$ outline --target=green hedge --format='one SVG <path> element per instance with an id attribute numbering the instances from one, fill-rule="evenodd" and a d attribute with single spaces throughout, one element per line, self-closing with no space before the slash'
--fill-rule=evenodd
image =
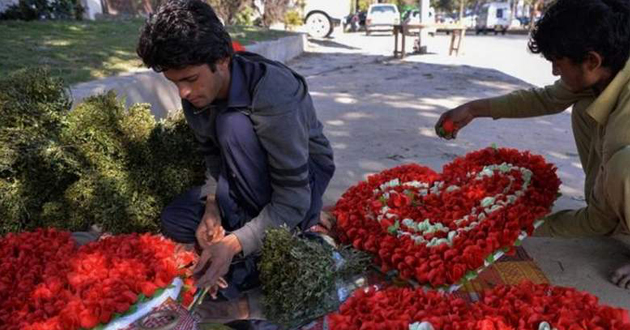
<path id="1" fill-rule="evenodd" d="M 159 214 L 162 208 L 177 195 L 189 188 L 203 182 L 203 163 L 193 136 L 181 114 L 156 123 L 148 105 L 139 104 L 126 109 L 113 92 L 89 98 L 72 110 L 68 91 L 61 81 L 51 78 L 46 71 L 40 69 L 16 72 L 0 82 L 0 233 L 50 226 L 76 231 L 88 229 L 93 224 L 101 225 L 105 230 L 117 233 L 155 231 L 159 230 Z"/>

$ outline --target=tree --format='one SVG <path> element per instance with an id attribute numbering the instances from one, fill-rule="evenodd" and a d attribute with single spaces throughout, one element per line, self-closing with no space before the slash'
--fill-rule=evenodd
<path id="1" fill-rule="evenodd" d="M 369 0 L 357 0 L 357 10 L 362 11 L 367 11 L 370 5 L 373 1 Z"/>
<path id="2" fill-rule="evenodd" d="M 289 8 L 292 1 L 290 0 L 262 0 L 264 11 L 262 17 L 262 21 L 264 26 L 269 26 L 274 23 L 284 21 L 285 14 Z"/>
<path id="3" fill-rule="evenodd" d="M 238 13 L 242 11 L 249 6 L 252 6 L 252 0 L 207 0 L 208 2 L 213 8 L 219 17 L 223 20 L 226 25 L 231 25 L 235 23 Z"/>

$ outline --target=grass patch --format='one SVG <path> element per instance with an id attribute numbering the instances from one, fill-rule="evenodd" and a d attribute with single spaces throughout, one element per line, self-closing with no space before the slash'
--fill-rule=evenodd
<path id="1" fill-rule="evenodd" d="M 7 21 L 0 21 L 0 78 L 5 77 L 11 72 L 23 68 L 48 67 L 52 76 L 62 78 L 68 85 L 114 75 L 140 68 L 142 64 L 135 52 L 139 32 L 144 20 L 140 19 L 123 20 L 83 21 L 37 21 L 33 22 Z M 231 26 L 227 28 L 234 39 L 245 45 L 260 41 L 277 39 L 292 34 L 288 32 L 269 30 L 255 27 Z"/>
<path id="2" fill-rule="evenodd" d="M 245 46 L 257 42 L 268 40 L 273 40 L 292 35 L 297 35 L 297 33 L 284 31 L 264 29 L 262 28 L 250 26 L 228 26 L 227 29 L 233 39 L 238 41 Z"/>

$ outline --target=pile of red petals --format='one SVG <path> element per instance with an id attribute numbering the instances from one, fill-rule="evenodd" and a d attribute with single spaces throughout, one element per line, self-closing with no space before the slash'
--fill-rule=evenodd
<path id="1" fill-rule="evenodd" d="M 535 221 L 548 214 L 557 196 L 560 183 L 554 166 L 545 162 L 543 157 L 511 149 L 486 148 L 456 159 L 452 163 L 445 165 L 441 174 L 436 173 L 429 168 L 414 164 L 397 167 L 374 175 L 347 190 L 335 206 L 333 213 L 337 219 L 339 235 L 342 242 L 371 253 L 383 271 L 397 270 L 402 278 L 416 280 L 422 284 L 440 287 L 459 283 L 466 274 L 484 266 L 484 260 L 497 251 L 511 249 L 523 231 L 532 234 Z M 429 218 L 431 225 L 449 227 L 444 231 L 425 231 L 418 237 L 419 226 L 414 231 L 405 225 L 403 220 L 414 219 L 415 225 Z M 498 197 L 489 199 L 497 208 L 481 216 L 482 205 L 489 196 Z M 448 237 L 450 243 L 430 246 L 426 242 L 433 240 L 445 241 Z M 493 175 L 483 175 L 489 166 L 499 174 Z M 414 188 L 401 183 L 424 185 L 430 188 Z M 395 180 L 401 185 L 388 185 Z M 451 238 L 448 231 L 453 231 Z M 389 198 L 384 199 L 385 192 Z"/>
<path id="2" fill-rule="evenodd" d="M 115 314 L 126 313 L 142 296 L 152 297 L 159 288 L 167 287 L 181 271 L 180 265 L 185 265 L 193 261 L 194 255 L 184 252 L 176 253 L 175 244 L 158 236 L 135 234 L 109 237 L 77 248 L 69 233 L 50 229 L 40 229 L 36 231 L 8 235 L 0 239 L 0 330 L 62 330 L 89 329 L 109 322 Z"/>
<path id="3" fill-rule="evenodd" d="M 339 312 L 329 316 L 331 329 L 340 330 L 360 329 L 365 330 L 379 329 L 396 330 L 408 330 L 410 325 L 417 322 L 429 322 L 435 330 L 538 330 L 541 323 L 546 321 L 553 329 L 564 330 L 630 330 L 630 322 L 627 311 L 613 307 L 598 305 L 598 297 L 570 288 L 556 287 L 546 284 L 534 284 L 528 281 L 516 286 L 500 286 L 482 293 L 478 302 L 470 303 L 454 296 L 433 291 L 426 292 L 422 289 L 400 288 L 388 288 L 380 291 L 373 289 L 356 291 L 340 308 Z"/>

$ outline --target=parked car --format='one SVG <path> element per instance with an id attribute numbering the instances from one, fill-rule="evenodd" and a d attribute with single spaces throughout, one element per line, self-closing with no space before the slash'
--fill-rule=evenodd
<path id="1" fill-rule="evenodd" d="M 403 24 L 408 25 L 416 25 L 421 23 L 421 18 L 419 9 L 414 9 L 406 12 L 403 17 Z M 433 7 L 429 7 L 428 17 L 428 21 L 425 23 L 436 23 L 435 16 L 435 12 Z M 426 29 L 430 35 L 434 35 L 436 32 L 436 27 L 432 27 Z M 407 30 L 412 34 L 417 35 L 421 29 L 412 29 Z"/>
<path id="2" fill-rule="evenodd" d="M 455 23 L 455 19 L 452 17 L 448 15 L 442 14 L 438 14 L 437 13 L 436 18 L 437 23 L 448 24 L 453 24 Z"/>
<path id="3" fill-rule="evenodd" d="M 474 29 L 476 25 L 477 17 L 477 15 L 471 14 L 464 16 L 463 22 L 464 26 L 468 27 L 466 28 Z"/>
<path id="4" fill-rule="evenodd" d="M 369 8 L 367 13 L 366 22 L 365 29 L 366 27 L 366 35 L 370 35 L 371 32 L 376 30 L 393 31 L 393 26 L 400 24 L 400 14 L 396 5 L 392 4 L 372 4 Z"/>
<path id="5" fill-rule="evenodd" d="M 482 6 L 478 15 L 477 22 L 475 29 L 477 34 L 484 33 L 485 35 L 488 31 L 492 31 L 496 34 L 500 33 L 505 34 L 510 25 L 510 11 L 511 11 L 509 3 L 501 2 L 494 2 L 485 4 Z"/>
<path id="6" fill-rule="evenodd" d="M 351 0 L 305 0 L 304 15 L 304 21 L 309 35 L 318 38 L 323 38 L 328 36 L 332 33 L 335 26 L 339 26 L 344 18 L 350 14 Z"/>

